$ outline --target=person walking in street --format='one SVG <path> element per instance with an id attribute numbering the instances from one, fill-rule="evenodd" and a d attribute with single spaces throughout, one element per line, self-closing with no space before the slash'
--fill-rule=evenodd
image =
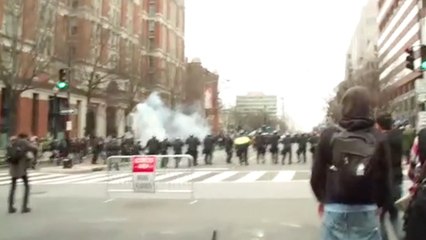
<path id="1" fill-rule="evenodd" d="M 371 115 L 373 103 L 372 98 L 367 88 L 358 86 L 347 90 L 343 97 L 341 104 L 342 118 L 339 122 L 339 126 L 329 128 L 324 130 L 320 137 L 314 158 L 310 183 L 313 191 L 320 204 L 319 212 L 322 217 L 322 231 L 320 240 L 381 240 L 380 223 L 378 216 L 379 208 L 386 206 L 390 202 L 391 171 L 389 146 L 384 135 L 374 128 L 375 123 Z"/>
<path id="2" fill-rule="evenodd" d="M 393 124 L 393 120 L 391 114 L 387 113 L 379 115 L 376 119 L 376 124 L 378 129 L 385 134 L 390 147 L 390 153 L 392 172 L 392 176 L 391 197 L 392 201 L 391 201 L 389 206 L 384 206 L 381 212 L 380 221 L 381 219 L 381 232 L 383 240 L 387 240 L 389 239 L 385 225 L 385 221 L 386 213 L 389 213 L 389 216 L 392 227 L 398 239 L 403 239 L 402 223 L 401 222 L 398 209 L 395 207 L 394 202 L 401 198 L 402 194 L 402 185 L 403 175 L 402 168 L 403 146 L 403 130 L 398 128 L 392 128 Z"/>
<path id="3" fill-rule="evenodd" d="M 36 151 L 37 148 L 30 143 L 26 134 L 19 134 L 17 138 L 11 138 L 10 144 L 7 148 L 7 160 L 9 164 L 9 171 L 11 178 L 11 186 L 8 199 L 8 213 L 15 213 L 16 209 L 14 206 L 14 200 L 17 182 L 18 179 L 22 179 L 25 188 L 24 195 L 21 212 L 26 213 L 30 212 L 30 208 L 28 206 L 30 188 L 29 185 L 29 181 L 27 173 L 27 169 L 32 165 L 27 157 L 27 153 L 30 152 Z"/>

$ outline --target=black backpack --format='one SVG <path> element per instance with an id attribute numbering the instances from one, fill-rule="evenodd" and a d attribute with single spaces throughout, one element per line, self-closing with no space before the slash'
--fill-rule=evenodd
<path id="1" fill-rule="evenodd" d="M 339 132 L 334 134 L 331 140 L 332 156 L 332 160 L 329 167 L 329 172 L 328 176 L 333 184 L 333 190 L 341 199 L 357 199 L 359 192 L 353 190 L 369 188 L 372 184 L 372 173 L 373 171 L 371 161 L 376 149 L 377 141 L 370 129 L 360 131 L 350 132 L 343 129 Z"/>
<path id="2" fill-rule="evenodd" d="M 15 165 L 19 163 L 20 160 L 26 157 L 26 151 L 21 147 L 16 144 L 13 144 L 7 148 L 7 161 L 11 164 Z"/>

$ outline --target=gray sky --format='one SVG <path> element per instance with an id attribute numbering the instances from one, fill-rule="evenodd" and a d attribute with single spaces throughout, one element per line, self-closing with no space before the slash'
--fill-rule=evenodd
<path id="1" fill-rule="evenodd" d="M 205 67 L 219 73 L 221 80 L 231 80 L 220 85 L 221 96 L 227 105 L 234 104 L 236 95 L 259 91 L 269 94 L 273 94 L 284 98 L 285 111 L 295 123 L 300 130 L 310 130 L 324 118 L 325 101 L 332 93 L 334 88 L 344 77 L 345 55 L 359 19 L 361 10 L 366 0 L 217 0 L 186 0 L 186 54 L 190 61 L 194 57 L 200 58 Z"/>

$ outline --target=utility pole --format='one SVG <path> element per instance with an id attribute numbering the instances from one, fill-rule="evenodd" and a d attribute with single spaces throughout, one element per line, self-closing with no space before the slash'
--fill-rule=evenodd
<path id="1" fill-rule="evenodd" d="M 67 105 L 68 109 L 71 109 L 71 90 L 72 82 L 71 84 L 72 79 L 71 75 L 72 71 L 71 65 L 72 61 L 72 58 L 71 53 L 72 55 L 71 46 L 71 40 L 70 43 L 68 47 L 68 55 L 67 66 L 68 72 L 67 77 L 67 81 L 69 85 L 68 89 L 67 90 Z M 70 132 L 72 128 L 71 114 L 68 114 L 67 116 L 66 127 L 66 135 L 65 133 L 66 139 L 68 139 L 70 138 Z"/>

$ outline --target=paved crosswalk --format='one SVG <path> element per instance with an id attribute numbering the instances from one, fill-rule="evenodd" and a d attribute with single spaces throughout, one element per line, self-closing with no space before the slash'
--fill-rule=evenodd
<path id="1" fill-rule="evenodd" d="M 190 172 L 192 171 L 171 171 L 157 172 L 155 179 L 156 182 L 161 183 L 165 183 L 180 184 L 193 182 L 202 183 L 209 183 L 232 182 L 239 183 L 262 182 L 280 182 L 303 181 L 308 181 L 310 175 L 310 171 L 294 171 L 290 170 L 274 171 L 234 171 L 230 170 L 220 171 L 211 171 L 207 170 Z M 123 172 L 113 172 L 109 174 L 106 172 L 97 172 L 81 174 L 60 174 L 36 172 L 30 172 L 29 177 L 31 184 L 35 185 L 64 184 L 90 184 L 107 183 L 112 184 L 131 183 L 133 176 L 131 173 Z M 10 178 L 7 172 L 0 172 L 0 186 L 10 184 Z"/>

